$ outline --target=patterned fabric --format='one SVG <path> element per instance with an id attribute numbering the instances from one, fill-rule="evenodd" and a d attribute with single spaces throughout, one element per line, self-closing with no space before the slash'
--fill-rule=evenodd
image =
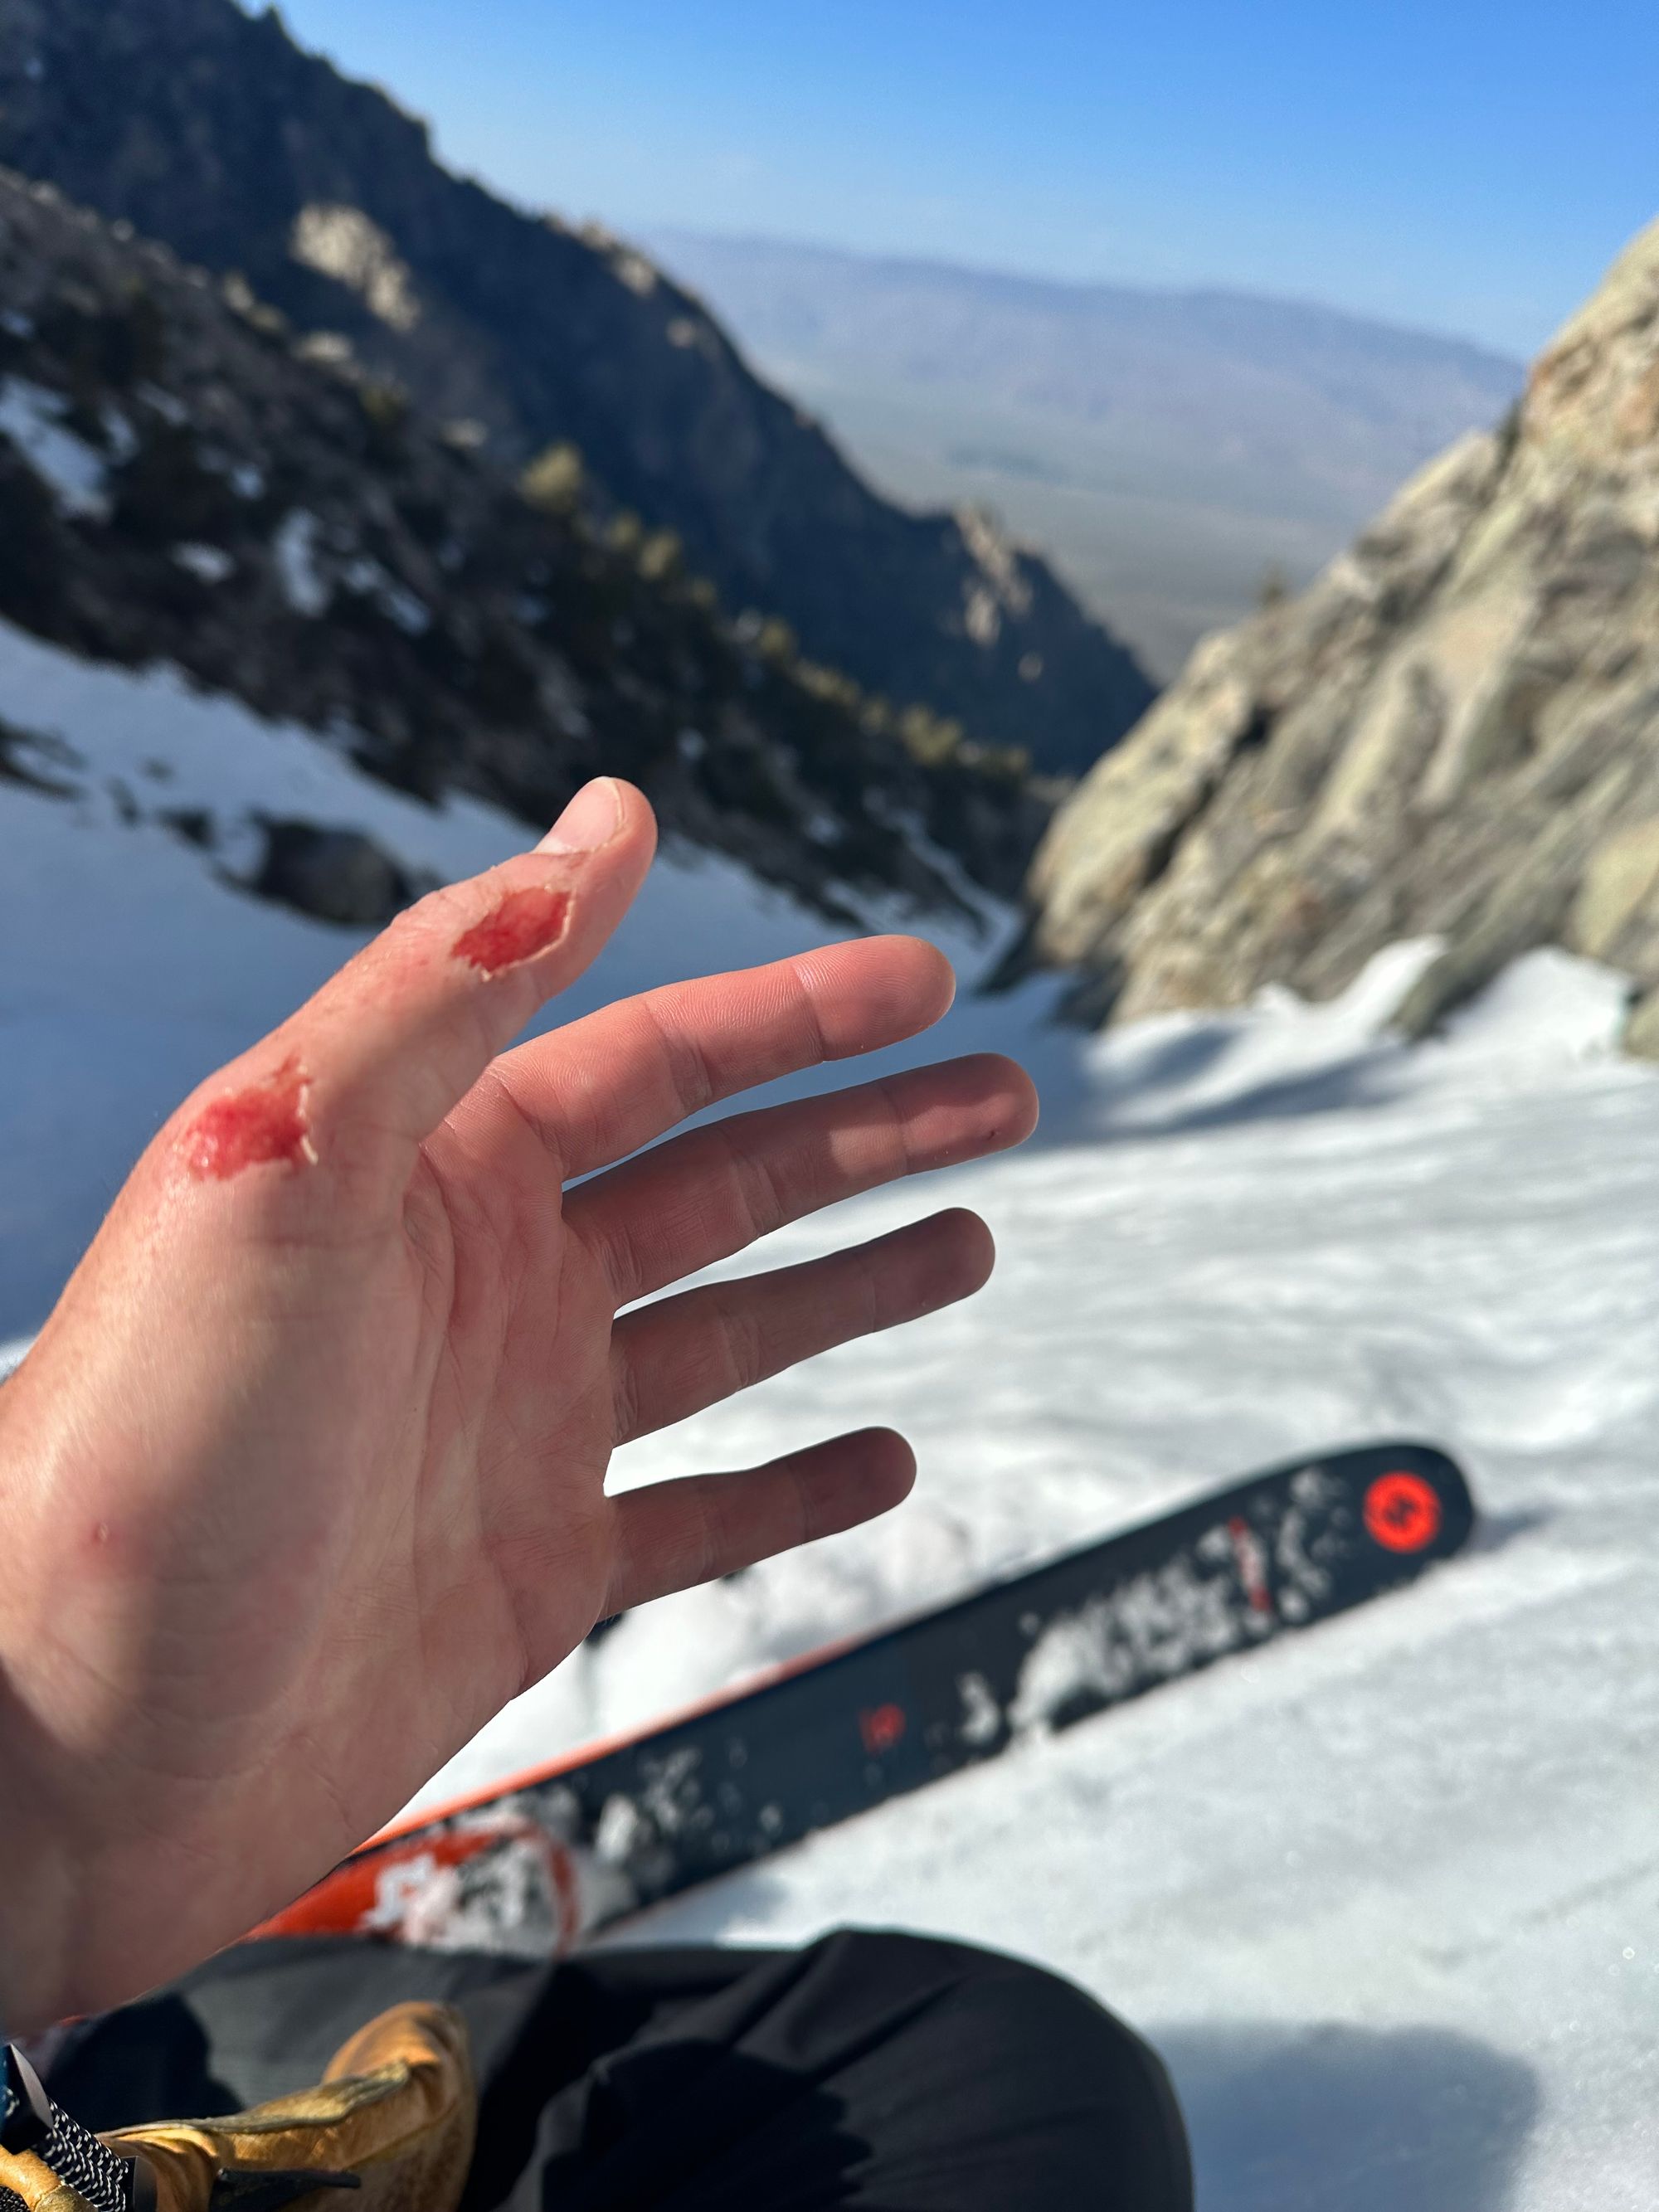
<path id="1" fill-rule="evenodd" d="M 38 2154 L 58 2177 L 99 2212 L 131 2212 L 133 2171 L 131 2160 L 115 2154 L 87 2130 L 54 2106 L 52 2130 Z"/>
<path id="2" fill-rule="evenodd" d="M 132 2212 L 133 2171 L 131 2160 L 110 2150 L 97 2137 L 52 2104 L 28 2060 L 13 2045 L 0 2050 L 0 2150 L 36 2156 L 97 2212 Z M 26 2212 L 24 2201 L 10 2188 L 0 2183 L 0 2212 Z"/>

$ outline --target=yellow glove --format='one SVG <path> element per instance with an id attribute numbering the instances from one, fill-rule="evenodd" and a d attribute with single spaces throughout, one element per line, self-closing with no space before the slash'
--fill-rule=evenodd
<path id="1" fill-rule="evenodd" d="M 335 2056 L 319 2086 L 211 2120 L 159 2122 L 110 2133 L 100 2138 L 112 2152 L 136 2161 L 134 2208 L 152 2203 L 159 2212 L 454 2212 L 470 2164 L 477 2116 L 465 2026 L 458 2013 L 442 2005 L 410 2002 L 385 2012 L 348 2040 Z M 87 2203 L 39 2154 L 0 2152 L 0 2208 L 8 2191 L 21 2201 L 22 2212 L 88 2212 Z"/>

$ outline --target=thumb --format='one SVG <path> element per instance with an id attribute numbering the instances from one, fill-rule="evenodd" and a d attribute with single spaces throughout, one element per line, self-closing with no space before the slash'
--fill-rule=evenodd
<path id="1" fill-rule="evenodd" d="M 175 1120 L 173 1150 L 185 1172 L 200 1181 L 229 1181 L 253 1170 L 318 1170 L 320 1184 L 405 1177 L 413 1148 L 438 1126 L 541 1006 L 580 977 L 603 948 L 640 890 L 655 850 L 655 821 L 644 795 L 625 782 L 604 777 L 584 786 L 536 850 L 429 895 L 403 913 L 287 1022 L 198 1091 Z"/>

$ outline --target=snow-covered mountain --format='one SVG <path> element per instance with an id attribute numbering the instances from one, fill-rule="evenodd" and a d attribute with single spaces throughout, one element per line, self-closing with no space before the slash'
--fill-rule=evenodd
<path id="1" fill-rule="evenodd" d="M 0 0 L 0 160 L 169 246 L 191 264 L 244 279 L 302 331 L 348 339 L 379 376 L 395 378 L 433 417 L 468 423 L 497 462 L 520 467 L 551 446 L 576 447 L 598 502 L 676 533 L 733 616 L 750 609 L 792 624 L 811 658 L 850 672 L 866 690 L 960 720 L 988 741 L 1024 745 L 1050 769 L 1074 774 L 1123 732 L 1152 695 L 1133 654 L 1082 610 L 1042 559 L 947 511 L 913 513 L 878 495 L 797 404 L 757 378 L 711 313 L 630 245 L 514 205 L 435 160 L 425 127 L 375 86 L 352 82 L 294 44 L 274 6 L 256 13 L 229 0 Z"/>
<path id="2" fill-rule="evenodd" d="M 576 784 L 599 769 L 632 777 L 651 794 L 667 828 L 843 916 L 860 892 L 961 906 L 953 865 L 938 866 L 936 845 L 983 884 L 1012 884 L 1040 830 L 1047 806 L 1018 760 L 975 746 L 935 717 L 866 697 L 843 674 L 802 660 L 781 625 L 727 621 L 672 536 L 596 525 L 575 496 L 569 471 L 549 463 L 520 485 L 435 427 L 349 356 L 300 337 L 240 279 L 216 286 L 167 251 L 0 173 L 0 616 L 86 657 L 132 666 L 167 661 L 257 710 L 331 735 L 374 774 L 424 800 L 463 789 L 543 825 Z M 276 824 L 264 887 L 340 920 L 383 921 L 409 889 L 358 853 L 354 882 L 317 883 L 330 872 L 300 824 Z"/>

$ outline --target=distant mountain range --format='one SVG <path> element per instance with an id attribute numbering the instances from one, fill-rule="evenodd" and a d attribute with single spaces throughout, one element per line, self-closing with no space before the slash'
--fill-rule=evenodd
<path id="1" fill-rule="evenodd" d="M 1491 428 L 1521 390 L 1522 365 L 1459 340 L 1394 328 L 1310 304 L 1222 291 L 1173 292 L 1059 283 L 918 261 L 867 258 L 809 246 L 659 229 L 645 244 L 722 317 L 762 370 L 820 412 L 854 456 L 896 496 L 933 501 L 988 501 L 1060 558 L 1070 579 L 1170 678 L 1200 633 L 1247 610 L 1272 570 L 1299 586 L 1427 457 L 1469 428 Z"/>
<path id="2" fill-rule="evenodd" d="M 523 212 L 438 165 L 424 128 L 376 88 L 350 82 L 292 43 L 274 9 L 252 17 L 229 0 L 0 0 L 0 159 L 216 273 L 236 273 L 301 330 L 337 334 L 368 368 L 397 379 L 426 413 L 470 425 L 496 461 L 520 467 L 556 444 L 576 447 L 598 511 L 634 510 L 652 528 L 672 528 L 732 616 L 750 608 L 791 624 L 805 652 L 897 704 L 915 700 L 1056 769 L 1084 767 L 1131 726 L 1152 694 L 1134 658 L 1081 609 L 1041 560 L 1014 550 L 981 521 L 905 511 L 873 493 L 811 419 L 757 379 L 709 314 L 629 246 Z"/>

